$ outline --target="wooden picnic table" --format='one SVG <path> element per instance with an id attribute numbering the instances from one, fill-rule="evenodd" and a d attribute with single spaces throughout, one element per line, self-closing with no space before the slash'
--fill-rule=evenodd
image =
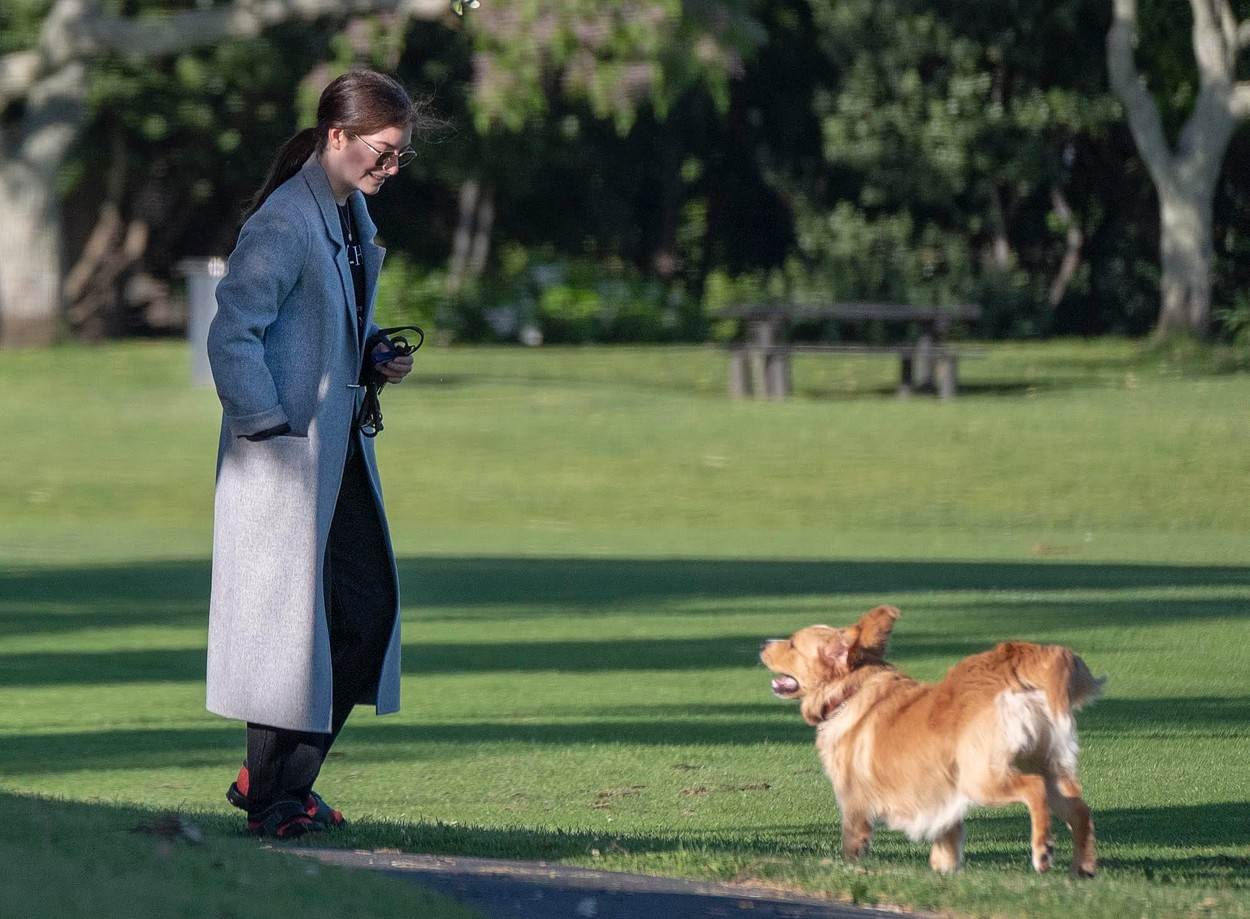
<path id="1" fill-rule="evenodd" d="M 951 398 L 957 393 L 958 359 L 961 353 L 945 341 L 952 323 L 978 319 L 982 313 L 979 305 L 967 304 L 940 307 L 877 303 L 838 303 L 827 305 L 759 304 L 733 306 L 718 313 L 721 318 L 741 320 L 744 326 L 743 338 L 730 344 L 729 392 L 734 399 L 749 396 L 777 399 L 784 398 L 792 392 L 791 356 L 800 353 L 835 355 L 897 355 L 900 360 L 899 396 L 906 396 L 916 391 L 933 391 L 941 398 Z M 913 334 L 905 342 L 889 345 L 809 343 L 792 342 L 789 334 L 794 324 L 806 321 L 849 323 L 871 321 L 906 324 Z"/>

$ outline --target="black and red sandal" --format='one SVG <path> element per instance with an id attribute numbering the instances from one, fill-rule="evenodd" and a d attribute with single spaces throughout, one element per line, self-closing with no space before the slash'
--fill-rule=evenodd
<path id="1" fill-rule="evenodd" d="M 333 808 L 313 790 L 304 800 L 305 813 L 322 828 L 329 829 L 341 827 L 346 822 L 341 812 Z M 226 797 L 229 803 L 242 810 L 248 810 L 247 797 L 250 783 L 248 769 L 245 763 L 241 768 L 235 781 L 230 786 L 226 793 Z"/>
<path id="2" fill-rule="evenodd" d="M 249 816 L 247 823 L 247 831 L 254 835 L 282 840 L 294 839 L 311 832 L 319 832 L 322 826 L 312 819 L 300 802 L 292 798 L 279 799 L 259 814 Z"/>
<path id="3" fill-rule="evenodd" d="M 248 810 L 247 796 L 249 791 L 249 775 L 248 768 L 245 763 L 240 769 L 236 780 L 232 782 L 226 793 L 226 799 L 233 806 L 242 810 Z"/>
<path id="4" fill-rule="evenodd" d="M 346 822 L 341 812 L 328 804 L 313 790 L 305 799 L 306 814 L 323 828 L 330 829 L 341 827 Z"/>

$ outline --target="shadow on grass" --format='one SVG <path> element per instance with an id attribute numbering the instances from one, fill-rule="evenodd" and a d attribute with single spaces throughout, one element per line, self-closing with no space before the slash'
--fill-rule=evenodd
<path id="1" fill-rule="evenodd" d="M 444 758 L 448 748 L 486 750 L 493 746 L 547 747 L 553 750 L 624 745 L 657 747 L 792 745 L 807 752 L 815 736 L 790 705 L 778 705 L 730 706 L 725 710 L 703 706 L 688 711 L 675 706 L 620 707 L 610 716 L 590 707 L 564 720 L 521 722 L 514 718 L 408 724 L 384 720 L 350 721 L 336 754 L 357 764 Z M 0 743 L 0 775 L 104 769 L 146 769 L 212 766 L 232 761 L 242 749 L 243 731 L 239 725 L 223 722 L 213 727 L 142 730 L 133 729 L 6 735 Z M 1250 720 L 1250 698 L 1130 699 L 1106 700 L 1079 716 L 1085 736 L 1225 736 Z"/>
<path id="2" fill-rule="evenodd" d="M 1102 809 L 1094 808 L 1093 815 L 1098 838 L 1102 846 L 1150 847 L 1159 849 L 1230 848 L 1228 853 L 1151 854 L 1104 857 L 1100 859 L 1101 869 L 1142 874 L 1148 879 L 1166 883 L 1178 880 L 1217 880 L 1238 882 L 1239 886 L 1250 887 L 1250 856 L 1245 855 L 1245 827 L 1250 824 L 1250 802 L 1234 801 L 1205 804 Z M 971 816 L 966 824 L 970 864 L 993 865 L 1027 864 L 1029 821 L 1023 806 L 989 812 L 982 811 Z M 1070 852 L 1070 836 L 1060 821 L 1055 820 L 1052 830 L 1064 856 L 1057 863 L 1063 867 Z"/>
<path id="3" fill-rule="evenodd" d="M 758 657 L 761 635 L 728 635 L 712 638 L 605 639 L 407 644 L 403 651 L 403 673 L 419 676 L 495 673 L 529 673 L 694 672 L 759 666 Z M 206 651 L 202 648 L 12 653 L 0 655 L 0 686 L 111 685 L 131 683 L 204 682 L 206 671 Z M 906 671 L 908 662 L 926 657 L 954 660 L 990 648 L 994 642 L 933 639 L 912 636 L 892 659 Z M 1088 654 L 1095 646 L 1087 641 L 1080 649 Z M 761 669 L 761 686 L 767 683 Z"/>
<path id="4" fill-rule="evenodd" d="M 758 666 L 759 635 L 732 635 L 713 638 L 623 639 L 410 644 L 404 647 L 403 672 L 410 675 L 559 672 L 580 673 L 643 671 L 699 671 Z M 32 652 L 0 655 L 0 686 L 96 685 L 144 682 L 204 682 L 206 669 L 205 650 L 198 648 L 112 651 Z M 910 643 L 915 654 L 956 657 L 986 648 L 983 643 L 940 641 Z M 767 683 L 761 670 L 761 687 Z"/>
<path id="5" fill-rule="evenodd" d="M 530 859 L 552 859 L 588 855 L 592 848 L 601 847 L 601 852 L 625 840 L 633 852 L 656 852 L 672 850 L 693 843 L 699 835 L 621 835 L 568 831 L 529 830 L 522 828 L 461 826 L 438 823 L 405 823 L 360 821 L 332 834 L 322 834 L 305 840 L 316 845 L 394 847 L 416 852 Z M 130 804 L 77 801 L 0 792 L 0 813 L 18 816 L 18 824 L 5 830 L 38 831 L 46 820 L 45 813 L 72 826 L 76 818 L 87 821 L 95 830 L 130 832 L 137 827 L 152 824 L 153 815 L 173 812 L 171 808 L 152 809 Z M 241 818 L 237 815 L 223 815 L 192 810 L 183 811 L 208 834 L 232 838 L 246 836 Z M 34 814 L 29 826 L 21 826 L 21 817 Z"/>
<path id="6" fill-rule="evenodd" d="M 730 721 L 648 718 L 529 723 L 510 721 L 469 721 L 415 725 L 387 724 L 384 720 L 357 725 L 350 722 L 334 754 L 355 764 L 446 758 L 449 748 L 486 750 L 499 745 L 558 748 L 628 745 L 671 747 L 725 745 L 794 744 L 803 749 L 812 746 L 812 731 L 798 717 L 741 719 Z M 232 762 L 242 753 L 244 733 L 240 726 L 223 722 L 221 727 L 144 730 L 83 731 L 54 734 L 16 734 L 0 737 L 0 776 L 102 769 L 129 769 L 194 768 Z"/>
<path id="7" fill-rule="evenodd" d="M 406 598 L 417 608 L 454 607 L 459 619 L 479 608 L 510 607 L 525 616 L 536 607 L 552 607 L 558 616 L 570 609 L 627 608 L 669 602 L 827 596 L 831 607 L 853 610 L 838 597 L 863 594 L 885 602 L 903 593 L 957 591 L 1013 591 L 1035 593 L 1075 589 L 1136 590 L 1171 587 L 1250 587 L 1250 567 L 1104 564 L 1049 560 L 1032 563 L 984 562 L 743 560 L 725 559 L 593 559 L 589 558 L 421 557 L 400 559 L 400 574 Z M 105 566 L 0 568 L 0 636 L 69 632 L 85 628 L 204 624 L 211 576 L 208 562 L 195 560 Z M 1250 616 L 1250 603 L 1221 601 L 1124 600 L 1091 604 L 1039 597 L 1019 602 L 992 600 L 993 605 L 1026 609 L 1041 622 L 1069 628 L 1139 622 L 1153 618 Z"/>
<path id="8" fill-rule="evenodd" d="M 958 387 L 958 397 L 988 396 L 1016 397 L 1041 391 L 1052 392 L 1072 391 L 1089 388 L 1089 382 L 1078 380 L 1061 380 L 1052 379 L 1044 381 L 1010 380 L 986 382 L 971 382 L 960 380 Z M 796 383 L 795 395 L 825 401 L 832 400 L 851 401 L 865 398 L 898 399 L 898 383 L 894 382 L 855 387 Z M 907 398 L 915 400 L 936 399 L 934 391 L 916 391 Z"/>
<path id="9" fill-rule="evenodd" d="M 606 854 L 695 853 L 767 860 L 782 858 L 820 858 L 834 856 L 836 826 L 820 822 L 799 826 L 749 827 L 727 831 L 681 831 L 669 833 L 602 832 L 420 822 L 354 821 L 344 830 L 311 838 L 312 845 L 348 848 L 389 848 L 418 853 L 537 860 L 586 859 L 596 850 Z M 1113 809 L 1096 812 L 1095 817 L 1103 844 L 1154 846 L 1162 850 L 1156 855 L 1103 858 L 1102 870 L 1140 876 L 1155 883 L 1201 882 L 1244 888 L 1250 885 L 1250 859 L 1234 853 L 1245 842 L 1239 830 L 1250 821 L 1250 803 L 1222 802 L 1203 805 Z M 18 819 L 14 832 L 36 832 L 52 818 L 62 825 L 89 824 L 98 832 L 128 832 L 153 822 L 153 814 L 168 812 L 124 804 L 66 801 L 0 792 L 0 811 Z M 1027 817 L 1021 812 L 998 811 L 969 818 L 969 868 L 1018 869 L 1022 877 L 1029 876 Z M 925 869 L 927 845 L 902 843 L 899 834 L 879 833 L 873 852 L 863 864 L 870 875 L 875 867 Z M 204 839 L 242 837 L 242 821 L 236 816 L 191 811 L 190 818 L 209 834 Z M 1195 854 L 1175 850 L 1192 846 L 1232 848 L 1229 853 Z M 1060 839 L 1060 867 L 1069 847 Z M 34 814 L 29 827 L 21 827 L 22 816 Z"/>
<path id="10" fill-rule="evenodd" d="M 277 858 L 213 815 L 181 814 L 121 804 L 91 803 L 0 793 L 0 861 L 4 866 L 0 884 L 4 897 L 0 912 L 7 919 L 139 919 L 176 916 L 197 919 L 250 916 L 342 917 L 355 916 L 481 917 L 481 913 L 458 905 L 419 886 L 381 884 L 363 874 L 331 869 L 325 876 L 289 859 Z"/>
<path id="11" fill-rule="evenodd" d="M 833 610 L 795 614 L 785 626 L 797 628 L 819 618 L 839 625 L 852 622 L 866 603 L 838 599 L 847 593 L 891 599 L 890 583 L 922 591 L 1012 589 L 1030 593 L 1021 599 L 992 596 L 960 599 L 954 612 L 943 609 L 941 599 L 925 598 L 926 615 L 908 621 L 896 634 L 894 659 L 903 667 L 922 659 L 954 660 L 986 649 L 1002 638 L 1064 641 L 1086 654 L 1099 649 L 1098 641 L 1074 634 L 1086 629 L 1250 617 L 1250 599 L 1134 598 L 1077 602 L 1044 591 L 1089 588 L 1140 590 L 1161 586 L 1250 586 L 1250 568 L 1039 563 L 796 562 L 782 561 L 435 558 L 404 560 L 402 580 L 417 606 L 406 618 L 425 623 L 504 618 L 511 622 L 577 613 L 587 637 L 556 640 L 419 644 L 405 649 L 406 674 L 561 671 L 580 673 L 639 670 L 688 671 L 754 666 L 760 641 L 780 634 L 720 634 L 708 639 L 596 639 L 595 609 L 610 606 L 640 617 L 665 615 L 664 600 L 758 601 L 761 596 L 776 598 L 782 610 L 787 598 L 824 596 Z M 140 565 L 74 569 L 0 570 L 0 636 L 69 635 L 75 631 L 161 626 L 206 629 L 208 565 L 201 562 L 165 562 Z M 202 648 L 146 650 L 138 638 L 134 649 L 0 653 L 0 687 L 203 680 L 205 663 Z M 950 638 L 961 630 L 994 637 Z M 960 620 L 954 628 L 934 629 L 954 615 Z M 720 616 L 715 608 L 684 615 Z M 427 604 L 452 612 L 424 613 Z"/>

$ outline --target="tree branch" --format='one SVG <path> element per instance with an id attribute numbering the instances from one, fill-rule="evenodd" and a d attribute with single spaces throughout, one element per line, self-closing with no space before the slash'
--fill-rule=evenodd
<path id="1" fill-rule="evenodd" d="M 1250 45 L 1250 20 L 1246 20 L 1237 25 L 1236 36 L 1236 48 L 1241 51 Z"/>
<path id="2" fill-rule="evenodd" d="M 1068 202 L 1060 186 L 1056 185 L 1051 188 L 1052 207 L 1057 215 L 1065 224 L 1065 252 L 1060 265 L 1049 289 L 1048 299 L 1052 308 L 1057 307 L 1061 302 L 1071 281 L 1079 267 L 1084 239 L 1082 231 Z"/>
<path id="3" fill-rule="evenodd" d="M 1216 13 L 1218 17 L 1222 36 L 1225 48 L 1225 52 L 1230 74 L 1234 70 L 1237 51 L 1237 22 L 1229 0 L 1216 0 Z"/>
<path id="4" fill-rule="evenodd" d="M 1241 81 L 1234 86 L 1231 94 L 1229 107 L 1234 119 L 1241 119 L 1250 118 L 1250 81 Z"/>
<path id="5" fill-rule="evenodd" d="M 4 108 L 11 100 L 24 95 L 37 80 L 36 75 L 39 71 L 41 61 L 39 53 L 33 50 L 14 52 L 0 57 L 0 109 Z"/>
<path id="6" fill-rule="evenodd" d="M 164 56 L 229 39 L 254 37 L 266 28 L 287 21 L 388 12 L 407 18 L 433 20 L 449 14 L 448 0 L 235 0 L 230 5 L 208 9 L 173 12 L 165 15 L 133 19 L 99 13 L 95 0 L 57 0 L 44 22 L 37 49 L 10 53 L 0 58 L 0 109 L 25 95 L 42 78 L 74 60 L 85 60 L 111 52 L 144 59 Z"/>
<path id="7" fill-rule="evenodd" d="M 1194 53 L 1202 86 L 1226 84 L 1232 80 L 1232 67 L 1231 50 L 1227 45 L 1216 8 L 1227 0 L 1189 0 L 1194 20 L 1191 32 Z"/>
<path id="8" fill-rule="evenodd" d="M 1133 53 L 1137 43 L 1137 0 L 1113 0 L 1113 20 L 1106 39 L 1109 78 L 1113 91 L 1125 107 L 1130 127 L 1139 151 L 1157 184 L 1171 183 L 1172 155 L 1166 140 L 1159 111 L 1136 67 Z"/>

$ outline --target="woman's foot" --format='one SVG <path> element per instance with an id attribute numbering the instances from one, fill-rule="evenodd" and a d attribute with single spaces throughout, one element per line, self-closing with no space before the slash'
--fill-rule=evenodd
<path id="1" fill-rule="evenodd" d="M 321 831 L 321 826 L 309 816 L 300 802 L 292 798 L 285 798 L 277 801 L 259 813 L 249 815 L 247 822 L 247 832 L 260 836 L 284 840 L 296 838 L 311 832 Z"/>
<path id="2" fill-rule="evenodd" d="M 345 825 L 345 820 L 341 812 L 331 807 L 314 791 L 310 791 L 304 798 L 304 808 L 308 817 L 325 829 L 335 828 Z M 236 779 L 227 790 L 226 799 L 234 806 L 242 810 L 248 810 L 248 795 L 250 779 L 247 767 L 245 763 L 241 768 Z"/>
<path id="3" fill-rule="evenodd" d="M 250 779 L 247 765 L 245 763 L 240 769 L 236 780 L 232 782 L 226 793 L 226 797 L 229 803 L 235 807 L 244 810 L 248 809 L 247 797 L 249 790 Z"/>
<path id="4" fill-rule="evenodd" d="M 345 824 L 345 820 L 341 812 L 332 808 L 314 791 L 310 791 L 305 800 L 306 812 L 311 819 L 326 829 L 341 827 Z"/>

